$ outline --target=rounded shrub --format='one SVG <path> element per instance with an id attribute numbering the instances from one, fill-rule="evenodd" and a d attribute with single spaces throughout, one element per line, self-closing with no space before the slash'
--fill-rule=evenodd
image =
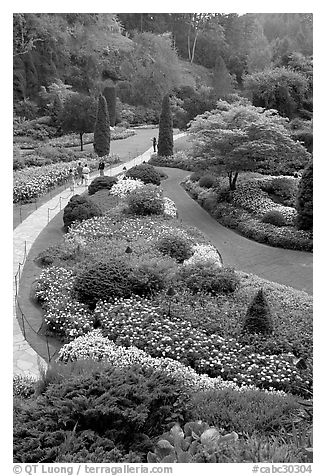
<path id="1" fill-rule="evenodd" d="M 149 164 L 141 164 L 133 167 L 127 171 L 126 176 L 134 179 L 138 179 L 145 183 L 145 184 L 149 184 L 151 183 L 155 185 L 160 185 L 161 181 L 160 173 L 151 165 Z"/>
<path id="2" fill-rule="evenodd" d="M 162 192 L 157 185 L 148 184 L 140 188 L 134 190 L 128 195 L 127 199 L 128 207 L 129 211 L 133 214 L 145 216 L 146 215 L 156 215 L 163 214 L 164 210 L 164 204 L 162 194 Z"/>
<path id="3" fill-rule="evenodd" d="M 233 269 L 229 268 L 218 267 L 213 264 L 201 263 L 187 266 L 182 268 L 179 273 L 179 278 L 184 285 L 193 293 L 207 293 L 212 295 L 233 293 L 236 290 L 240 282 L 238 277 Z"/>
<path id="4" fill-rule="evenodd" d="M 263 290 L 264 289 L 260 289 L 254 297 L 251 303 L 248 308 L 245 318 L 243 326 L 243 332 L 251 334 L 268 334 L 272 333 L 273 329 L 272 323 L 271 312 Z"/>
<path id="5" fill-rule="evenodd" d="M 200 178 L 198 183 L 200 187 L 207 188 L 211 188 L 217 185 L 217 180 L 214 176 L 206 175 L 205 175 Z"/>
<path id="6" fill-rule="evenodd" d="M 165 235 L 160 238 L 157 243 L 157 248 L 162 254 L 167 255 L 174 259 L 178 262 L 181 263 L 185 260 L 189 259 L 193 254 L 191 242 L 182 236 L 178 235 L 174 235 Z"/>
<path id="7" fill-rule="evenodd" d="M 109 190 L 111 189 L 113 185 L 117 183 L 117 178 L 115 177 L 105 176 L 101 176 L 95 178 L 88 187 L 88 191 L 89 195 L 93 195 L 94 194 L 98 191 L 102 189 L 106 189 Z"/>
<path id="8" fill-rule="evenodd" d="M 266 212 L 262 218 L 262 222 L 264 223 L 268 223 L 279 227 L 286 226 L 287 223 L 285 218 L 282 214 L 282 213 L 276 210 L 272 210 L 267 212 Z"/>
<path id="9" fill-rule="evenodd" d="M 173 271 L 173 268 L 169 262 L 165 259 L 145 259 L 145 260 L 132 269 L 129 277 L 133 294 L 141 296 L 151 296 L 165 289 Z"/>
<path id="10" fill-rule="evenodd" d="M 74 286 L 74 290 L 79 301 L 88 305 L 93 308 L 98 300 L 109 300 L 115 297 L 130 297 L 132 291 L 131 286 L 131 282 L 129 278 L 131 270 L 124 260 L 112 258 L 105 262 L 98 262 L 90 264 L 76 279 Z"/>
<path id="11" fill-rule="evenodd" d="M 102 212 L 100 208 L 88 198 L 80 195 L 74 195 L 70 200 L 64 209 L 63 219 L 64 225 L 65 230 L 67 231 L 70 225 L 74 222 L 78 222 L 95 217 L 96 216 L 101 216 Z"/>

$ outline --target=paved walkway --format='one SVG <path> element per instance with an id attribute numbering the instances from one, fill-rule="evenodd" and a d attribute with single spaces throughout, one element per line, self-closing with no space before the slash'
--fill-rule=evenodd
<path id="1" fill-rule="evenodd" d="M 19 267 L 19 263 L 24 263 L 19 269 L 23 270 L 25 258 L 27 256 L 32 245 L 42 230 L 56 214 L 66 206 L 73 193 L 69 188 L 61 192 L 39 208 L 25 219 L 22 223 L 15 228 L 13 234 L 13 252 L 14 258 L 13 269 L 15 275 Z M 24 337 L 17 319 L 16 306 L 16 286 L 19 287 L 19 275 L 17 275 L 17 284 L 14 277 L 13 284 L 14 288 L 13 297 L 13 312 L 14 316 L 13 323 L 13 373 L 17 374 L 35 377 L 39 375 L 39 366 L 46 366 L 46 364 L 30 346 Z M 116 175 L 122 172 L 124 167 L 130 168 L 150 159 L 152 152 L 152 147 L 131 161 L 106 169 L 105 174 L 111 176 Z M 82 193 L 86 187 L 82 186 L 75 188 L 74 193 Z M 97 171 L 90 175 L 91 179 L 99 175 Z M 175 140 L 186 134 L 182 133 L 174 136 Z"/>
<path id="2" fill-rule="evenodd" d="M 178 183 L 190 173 L 182 170 L 162 167 L 161 170 L 168 174 L 168 179 L 161 183 L 166 195 L 174 201 L 178 210 L 179 218 L 186 224 L 194 226 L 203 232 L 217 248 L 222 256 L 224 265 L 233 266 L 237 269 L 260 276 L 265 279 L 289 286 L 313 294 L 313 253 L 271 247 L 248 239 L 221 225 L 213 218 L 194 200 L 185 191 Z"/>

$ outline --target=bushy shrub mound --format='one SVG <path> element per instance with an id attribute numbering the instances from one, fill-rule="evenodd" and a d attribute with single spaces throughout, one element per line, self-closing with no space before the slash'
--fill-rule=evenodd
<path id="1" fill-rule="evenodd" d="M 109 261 L 93 263 L 86 268 L 77 278 L 74 287 L 77 297 L 79 301 L 93 307 L 99 299 L 109 300 L 115 297 L 129 297 L 132 292 L 129 276 L 130 276 L 130 267 L 122 259 L 110 258 Z"/>
<path id="2" fill-rule="evenodd" d="M 75 222 L 78 221 L 78 222 L 89 219 L 96 216 L 101 216 L 102 212 L 100 208 L 88 198 L 83 196 L 78 195 L 74 195 L 69 201 L 64 210 L 63 219 L 65 230 L 67 231 L 70 225 Z"/>
<path id="3" fill-rule="evenodd" d="M 155 185 L 160 185 L 161 180 L 160 173 L 157 171 L 155 169 L 152 165 L 148 164 L 141 164 L 133 167 L 127 171 L 126 176 L 131 178 L 134 179 L 138 179 L 147 184 L 151 183 Z"/>
<path id="4" fill-rule="evenodd" d="M 138 189 L 133 190 L 127 197 L 128 209 L 132 214 L 145 216 L 146 215 L 158 215 L 163 214 L 164 210 L 164 205 L 162 196 L 162 192 L 157 185 L 148 184 Z"/>
<path id="5" fill-rule="evenodd" d="M 76 364 L 65 369 L 65 363 L 57 368 L 57 381 L 48 386 L 42 395 L 36 399 L 21 405 L 15 405 L 14 430 L 14 462 L 32 462 L 45 461 L 49 463 L 58 462 L 121 462 L 125 461 L 134 462 L 146 461 L 146 453 L 154 448 L 151 439 L 160 435 L 175 418 L 183 421 L 187 397 L 184 393 L 182 386 L 174 379 L 155 370 L 134 365 L 129 369 L 118 369 L 104 364 L 84 372 L 76 372 Z"/>
<path id="6" fill-rule="evenodd" d="M 102 189 L 106 189 L 109 190 L 111 189 L 113 185 L 117 183 L 117 178 L 115 177 L 105 176 L 101 176 L 95 178 L 88 187 L 88 191 L 89 195 L 93 195 L 94 194 L 98 191 Z"/>
<path id="7" fill-rule="evenodd" d="M 181 235 L 173 234 L 167 234 L 159 239 L 157 243 L 157 248 L 162 254 L 170 256 L 172 258 L 176 259 L 177 262 L 181 263 L 186 260 L 190 258 L 193 254 L 192 245 L 190 241 L 186 238 Z"/>
<path id="8" fill-rule="evenodd" d="M 207 188 L 211 188 L 217 185 L 217 183 L 218 183 L 216 178 L 210 175 L 205 175 L 200 178 L 198 183 L 200 187 Z"/>
<path id="9" fill-rule="evenodd" d="M 180 278 L 185 285 L 194 293 L 198 293 L 202 292 L 211 294 L 212 295 L 216 295 L 222 293 L 231 293 L 235 291 L 239 284 L 239 279 L 233 269 L 229 268 L 224 268 L 218 267 L 214 264 L 208 264 L 203 264 L 189 265 L 180 269 Z"/>
<path id="10" fill-rule="evenodd" d="M 273 329 L 271 313 L 264 291 L 261 288 L 254 297 L 251 303 L 248 308 L 245 318 L 243 326 L 243 332 L 253 334 L 268 334 L 272 333 Z"/>
<path id="11" fill-rule="evenodd" d="M 278 227 L 286 226 L 287 223 L 286 220 L 282 214 L 282 213 L 276 210 L 272 210 L 267 212 L 263 215 L 263 216 L 261 220 L 263 223 L 268 223 Z"/>

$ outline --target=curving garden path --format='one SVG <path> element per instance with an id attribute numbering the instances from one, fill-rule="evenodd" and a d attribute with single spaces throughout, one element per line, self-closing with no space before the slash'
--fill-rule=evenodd
<path id="1" fill-rule="evenodd" d="M 265 279 L 289 286 L 313 294 L 313 253 L 271 247 L 248 239 L 221 225 L 213 218 L 195 201 L 187 193 L 180 185 L 180 181 L 190 173 L 188 171 L 163 167 L 161 168 L 169 177 L 162 183 L 165 194 L 174 201 L 178 209 L 179 217 L 185 224 L 195 226 L 205 234 L 222 255 L 224 265 L 231 266 L 245 272 L 255 274 Z"/>
<path id="2" fill-rule="evenodd" d="M 233 266 L 240 270 L 257 275 L 266 279 L 287 285 L 306 292 L 312 294 L 312 273 L 313 257 L 310 253 L 274 248 L 249 240 L 222 226 L 214 219 L 191 198 L 180 185 L 180 181 L 190 173 L 182 170 L 161 167 L 168 177 L 162 184 L 165 193 L 176 203 L 181 221 L 189 225 L 195 226 L 203 232 L 212 243 L 217 247 L 221 254 L 225 265 Z M 67 189 L 54 197 L 29 216 L 19 225 L 14 229 L 14 273 L 16 273 L 19 263 L 24 260 L 25 246 L 27 255 L 38 236 L 48 224 L 48 209 L 56 207 L 60 201 L 62 205 L 51 212 L 50 220 L 66 205 L 72 193 Z M 33 345 L 35 351 L 24 338 L 16 314 L 16 302 L 14 297 L 14 374 L 19 374 L 37 376 L 39 372 L 39 365 L 45 366 L 46 362 L 38 357 L 37 346 Z M 115 175 L 121 172 L 124 166 L 129 168 L 144 161 L 148 161 L 153 149 L 149 149 L 137 158 L 106 171 L 106 175 Z M 84 187 L 79 187 L 75 192 L 80 193 L 84 192 Z M 183 136 L 185 134 L 178 134 L 175 139 Z M 98 173 L 92 173 L 91 178 L 95 177 Z M 19 292 L 29 293 L 24 289 Z M 58 233 L 57 229 L 52 233 Z"/>

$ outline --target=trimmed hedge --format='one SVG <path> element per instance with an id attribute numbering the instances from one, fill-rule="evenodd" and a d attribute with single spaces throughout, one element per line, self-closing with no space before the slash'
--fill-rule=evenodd
<path id="1" fill-rule="evenodd" d="M 91 195 L 95 194 L 98 190 L 105 189 L 110 190 L 115 183 L 117 183 L 117 178 L 115 177 L 105 176 L 101 176 L 95 178 L 88 187 L 88 194 Z"/>
<path id="2" fill-rule="evenodd" d="M 148 164 L 141 164 L 133 167 L 126 172 L 126 176 L 133 179 L 138 179 L 145 183 L 145 184 L 149 184 L 151 183 L 155 185 L 160 185 L 161 181 L 160 173 L 157 171 L 155 169 L 152 165 Z"/>

